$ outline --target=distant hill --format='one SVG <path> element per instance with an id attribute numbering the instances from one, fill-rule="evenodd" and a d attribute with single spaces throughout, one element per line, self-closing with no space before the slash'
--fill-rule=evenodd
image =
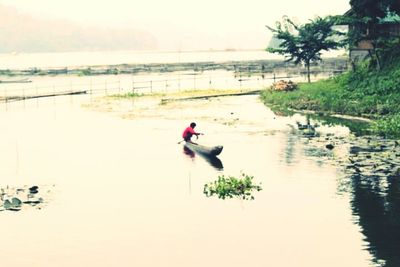
<path id="1" fill-rule="evenodd" d="M 25 14 L 19 13 L 16 9 L 0 5 L 0 52 L 4 53 L 13 52 L 49 52 L 84 51 L 117 50 L 157 49 L 157 42 L 154 36 L 146 32 L 130 29 L 116 30 L 116 29 L 100 27 L 82 27 L 70 22 L 62 20 L 46 20 L 35 18 Z"/>

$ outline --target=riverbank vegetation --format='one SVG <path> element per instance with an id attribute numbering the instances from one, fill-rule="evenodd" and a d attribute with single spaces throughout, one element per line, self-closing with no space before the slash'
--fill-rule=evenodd
<path id="1" fill-rule="evenodd" d="M 382 69 L 377 69 L 373 61 L 366 61 L 356 67 L 356 69 L 332 78 L 315 82 L 310 84 L 306 83 L 299 84 L 299 89 L 294 91 L 286 92 L 281 92 L 269 90 L 263 92 L 261 96 L 264 103 L 276 110 L 312 110 L 321 113 L 330 114 L 335 113 L 365 117 L 374 119 L 370 129 L 372 133 L 388 137 L 400 137 L 400 94 L 400 53 L 394 51 L 386 58 L 390 58 Z"/>
<path id="2" fill-rule="evenodd" d="M 285 24 L 278 23 L 276 29 L 269 28 L 281 42 L 279 48 L 269 49 L 273 52 L 285 54 L 289 61 L 293 60 L 296 64 L 302 63 L 307 66 L 310 61 L 320 61 L 318 48 L 333 48 L 345 45 L 352 51 L 362 54 L 350 56 L 350 62 L 353 69 L 336 77 L 309 84 L 300 84 L 296 91 L 280 91 L 272 90 L 264 92 L 261 97 L 263 101 L 274 109 L 287 110 L 293 109 L 300 110 L 311 110 L 320 113 L 334 113 L 371 118 L 375 120 L 371 125 L 369 132 L 386 137 L 400 137 L 400 108 L 398 104 L 400 100 L 400 33 L 400 7 L 397 1 L 350 0 L 351 9 L 343 15 L 311 21 L 304 25 L 297 25 L 287 19 Z M 340 38 L 343 34 L 333 29 L 332 25 L 339 26 L 348 25 L 348 32 L 346 38 Z M 312 38 L 312 42 L 301 42 L 307 38 Z M 332 47 L 325 45 L 327 41 Z"/>

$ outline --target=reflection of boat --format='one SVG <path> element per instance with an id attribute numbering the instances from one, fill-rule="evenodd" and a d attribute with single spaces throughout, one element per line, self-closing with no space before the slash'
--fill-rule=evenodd
<path id="1" fill-rule="evenodd" d="M 204 154 L 202 153 L 197 153 L 206 160 L 210 165 L 219 170 L 221 170 L 223 169 L 223 165 L 221 160 L 218 157 Z M 189 148 L 185 145 L 184 144 L 183 149 L 184 154 L 185 154 L 191 158 L 194 158 L 195 156 L 195 152 Z"/>
<path id="2" fill-rule="evenodd" d="M 185 146 L 191 150 L 200 154 L 202 154 L 208 156 L 216 156 L 220 154 L 222 152 L 223 146 L 216 146 L 210 147 L 190 142 L 185 142 Z"/>
<path id="3" fill-rule="evenodd" d="M 29 83 L 33 81 L 28 78 L 21 78 L 23 79 L 13 80 L 0 80 L 0 83 Z"/>
<path id="4" fill-rule="evenodd" d="M 209 164 L 218 170 L 222 170 L 223 169 L 223 165 L 221 160 L 218 157 L 214 156 L 203 156 Z"/>

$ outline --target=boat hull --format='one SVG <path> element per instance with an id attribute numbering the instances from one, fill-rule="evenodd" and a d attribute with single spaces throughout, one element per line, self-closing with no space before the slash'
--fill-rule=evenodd
<path id="1" fill-rule="evenodd" d="M 223 150 L 223 146 L 214 146 L 210 147 L 193 143 L 191 142 L 185 142 L 185 146 L 191 150 L 198 153 L 208 156 L 215 156 L 219 155 L 222 151 Z"/>

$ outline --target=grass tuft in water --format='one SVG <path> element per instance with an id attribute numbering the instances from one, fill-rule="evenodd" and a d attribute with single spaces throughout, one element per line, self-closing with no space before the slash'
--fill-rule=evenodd
<path id="1" fill-rule="evenodd" d="M 131 98 L 143 96 L 154 97 L 165 97 L 167 96 L 171 98 L 182 98 L 186 97 L 207 96 L 221 95 L 228 94 L 232 94 L 232 95 L 245 92 L 251 90 L 233 89 L 188 89 L 184 90 L 171 92 L 152 92 L 144 93 L 132 92 L 120 94 L 116 94 L 112 95 L 112 97 L 117 98 Z"/>
<path id="2" fill-rule="evenodd" d="M 115 98 L 134 98 L 143 96 L 145 95 L 141 93 L 129 92 L 130 93 L 119 94 L 115 94 L 110 96 L 110 97 Z"/>
<path id="3" fill-rule="evenodd" d="M 254 177 L 246 174 L 242 172 L 239 178 L 232 176 L 227 176 L 223 175 L 219 176 L 217 180 L 204 185 L 203 193 L 208 197 L 216 195 L 221 199 L 232 198 L 237 197 L 246 200 L 254 200 L 254 196 L 251 194 L 255 191 L 261 191 L 262 189 L 260 185 L 253 182 Z"/>

